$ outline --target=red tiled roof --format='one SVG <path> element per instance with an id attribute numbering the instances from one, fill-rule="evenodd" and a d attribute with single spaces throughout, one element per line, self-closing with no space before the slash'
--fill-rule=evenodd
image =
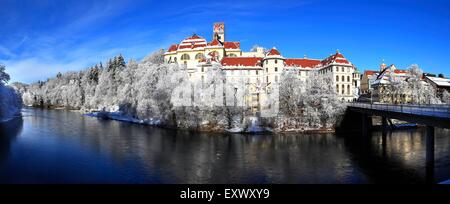
<path id="1" fill-rule="evenodd" d="M 369 70 L 365 70 L 364 75 L 368 76 L 372 75 L 376 73 L 380 73 L 377 71 Z"/>
<path id="2" fill-rule="evenodd" d="M 208 46 L 220 46 L 223 44 L 221 42 L 216 39 L 215 39 L 209 43 L 208 42 Z"/>
<path id="3" fill-rule="evenodd" d="M 273 55 L 281 55 L 279 51 L 277 49 L 273 48 L 268 52 L 267 56 L 268 54 L 268 56 Z"/>
<path id="4" fill-rule="evenodd" d="M 394 73 L 399 74 L 407 73 L 409 71 L 405 70 L 400 70 L 396 69 L 395 71 L 394 69 Z"/>
<path id="5" fill-rule="evenodd" d="M 194 35 L 186 39 L 187 40 L 199 39 L 203 39 L 203 38 L 195 34 Z"/>
<path id="6" fill-rule="evenodd" d="M 224 45 L 225 49 L 240 49 L 240 42 L 224 42 Z"/>
<path id="7" fill-rule="evenodd" d="M 192 49 L 200 47 L 204 47 L 207 45 L 203 44 L 197 44 L 193 43 L 190 45 L 182 45 L 178 46 L 178 50 L 179 49 L 191 48 Z"/>
<path id="8" fill-rule="evenodd" d="M 253 67 L 257 66 L 261 66 L 261 64 L 262 58 L 256 57 L 224 57 L 221 62 L 222 65 L 225 66 L 249 66 Z"/>
<path id="9" fill-rule="evenodd" d="M 333 63 L 350 64 L 350 62 L 346 59 L 345 58 L 342 54 L 338 52 L 338 53 L 335 54 L 325 59 L 321 62 L 323 66 L 329 65 L 329 64 Z"/>
<path id="10" fill-rule="evenodd" d="M 170 46 L 168 50 L 168 52 L 172 52 L 177 50 L 178 46 L 177 44 L 174 44 Z"/>
<path id="11" fill-rule="evenodd" d="M 290 58 L 292 59 L 286 59 L 285 62 L 286 66 L 301 67 L 308 67 L 312 68 L 320 64 L 321 62 L 320 60 L 306 59 L 294 59 Z"/>

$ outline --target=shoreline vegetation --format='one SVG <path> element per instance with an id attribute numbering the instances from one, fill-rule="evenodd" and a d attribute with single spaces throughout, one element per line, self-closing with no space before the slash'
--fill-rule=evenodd
<path id="1" fill-rule="evenodd" d="M 121 55 L 109 60 L 105 66 L 101 63 L 81 71 L 58 73 L 55 77 L 29 84 L 13 83 L 13 87 L 22 95 L 24 105 L 28 106 L 57 109 L 77 110 L 88 116 L 112 119 L 129 122 L 187 130 L 201 131 L 250 133 L 259 132 L 286 132 L 290 131 L 313 132 L 333 132 L 340 121 L 345 111 L 345 104 L 340 101 L 328 78 L 318 76 L 312 80 L 304 82 L 298 79 L 293 71 L 283 71 L 281 81 L 262 106 L 269 107 L 277 107 L 276 111 L 264 116 L 245 107 L 243 102 L 236 102 L 236 92 L 232 92 L 238 87 L 242 90 L 245 83 L 241 81 L 225 82 L 225 73 L 217 63 L 205 72 L 205 82 L 190 82 L 187 70 L 180 65 L 164 63 L 163 50 L 159 50 L 146 57 L 142 61 L 138 62 L 132 59 L 127 63 Z M 186 105 L 186 101 L 191 98 L 195 99 Z"/>
<path id="2" fill-rule="evenodd" d="M 335 132 L 344 116 L 347 104 L 339 99 L 330 77 L 319 75 L 312 70 L 310 77 L 305 81 L 298 79 L 296 70 L 283 70 L 280 81 L 272 87 L 266 91 L 268 96 L 259 106 L 264 107 L 276 107 L 268 111 L 264 108 L 256 112 L 236 99 L 243 98 L 246 87 L 244 81 L 227 81 L 220 64 L 215 64 L 205 71 L 205 81 L 197 82 L 190 81 L 188 71 L 181 65 L 164 63 L 163 50 L 159 50 L 146 57 L 142 61 L 138 62 L 132 59 L 127 63 L 121 55 L 109 60 L 105 67 L 100 63 L 84 70 L 59 73 L 55 77 L 29 84 L 15 83 L 10 84 L 22 97 L 23 105 L 43 108 L 75 110 L 87 116 L 178 129 L 205 132 L 221 132 L 244 133 L 269 132 Z"/>
<path id="3" fill-rule="evenodd" d="M 0 123 L 8 121 L 21 116 L 21 112 L 22 102 L 21 98 L 20 93 L 12 87 L 5 84 L 10 80 L 10 76 L 5 72 L 5 66 L 1 64 L 0 65 Z"/>

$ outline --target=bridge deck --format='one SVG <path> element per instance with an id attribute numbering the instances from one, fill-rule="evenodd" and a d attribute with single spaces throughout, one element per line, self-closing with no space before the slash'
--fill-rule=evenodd
<path id="1" fill-rule="evenodd" d="M 348 106 L 354 107 L 377 110 L 397 112 L 402 113 L 406 113 L 415 115 L 428 116 L 445 117 L 450 118 L 450 105 L 444 104 L 446 105 L 404 105 L 382 104 L 359 103 L 358 103 L 352 103 Z"/>
<path id="2" fill-rule="evenodd" d="M 439 127 L 448 128 L 450 127 L 450 105 L 405 105 L 383 104 L 359 103 L 350 103 L 348 106 L 353 110 L 360 112 L 368 113 L 372 114 L 385 116 L 398 119 L 427 125 L 431 125 Z"/>

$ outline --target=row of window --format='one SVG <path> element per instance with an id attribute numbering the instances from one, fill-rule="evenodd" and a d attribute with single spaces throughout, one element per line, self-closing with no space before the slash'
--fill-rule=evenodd
<path id="1" fill-rule="evenodd" d="M 225 72 L 228 73 L 232 73 L 229 75 L 235 75 L 235 71 L 236 71 L 242 75 L 245 73 L 244 70 L 231 70 L 231 72 L 227 71 Z M 255 71 L 255 75 L 259 75 L 259 70 L 253 70 Z M 247 70 L 247 75 L 250 75 L 251 70 Z M 202 68 L 202 72 L 204 72 L 203 66 Z"/>
<path id="2" fill-rule="evenodd" d="M 276 65 L 278 62 L 278 60 L 276 58 L 274 62 L 275 62 Z M 268 60 L 266 60 L 266 66 L 268 64 Z"/>
<path id="3" fill-rule="evenodd" d="M 234 73 L 235 70 L 231 70 L 231 75 L 235 75 L 235 71 Z M 278 72 L 278 68 L 276 66 L 274 69 L 274 72 Z M 243 70 L 239 70 L 238 69 L 238 73 L 240 71 L 241 76 L 243 74 Z M 259 71 L 257 70 L 255 70 L 255 74 L 258 75 L 259 75 Z M 250 75 L 250 70 L 247 70 L 247 75 Z M 202 72 L 204 72 L 203 66 L 202 68 Z M 266 72 L 268 72 L 268 68 L 266 68 Z"/>
<path id="4" fill-rule="evenodd" d="M 341 82 L 345 82 L 345 76 L 341 76 Z M 339 82 L 339 77 L 337 74 L 336 78 L 336 82 Z M 347 76 L 347 82 L 350 82 L 350 76 Z"/>
<path id="5" fill-rule="evenodd" d="M 335 72 L 340 72 L 338 71 L 345 72 L 345 68 L 347 72 L 349 72 L 352 70 L 348 67 L 335 67 Z M 323 69 L 319 71 L 320 74 L 324 74 L 332 71 L 332 67 L 328 67 L 330 68 Z"/>
<path id="6" fill-rule="evenodd" d="M 195 59 L 198 60 L 203 59 L 205 57 L 203 53 L 198 53 L 195 55 Z M 190 56 L 188 54 L 184 54 L 181 56 L 181 60 L 190 60 Z M 214 52 L 210 52 L 209 55 L 211 55 L 219 57 L 220 56 L 218 52 L 216 51 L 212 51 Z M 229 57 L 237 57 L 237 55 L 232 53 L 227 55 Z M 175 63 L 176 61 L 176 56 L 174 59 Z M 168 60 L 171 61 L 171 59 Z"/>
<path id="7" fill-rule="evenodd" d="M 342 87 L 341 90 L 339 85 L 336 85 L 336 92 L 339 93 L 345 94 L 345 85 L 340 86 Z M 347 85 L 347 95 L 351 94 L 350 93 L 350 85 Z"/>

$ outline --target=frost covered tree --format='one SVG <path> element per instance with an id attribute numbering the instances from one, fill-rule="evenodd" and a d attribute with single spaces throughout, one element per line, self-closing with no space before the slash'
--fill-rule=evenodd
<path id="1" fill-rule="evenodd" d="M 4 65 L 0 64 L 0 84 L 3 85 L 9 81 L 10 79 L 9 73 L 8 75 L 5 71 L 5 69 L 6 69 Z"/>
<path id="2" fill-rule="evenodd" d="M 422 78 L 423 72 L 419 67 L 418 65 L 414 64 L 408 68 L 409 74 L 410 72 L 410 77 L 407 81 L 407 85 L 406 87 L 402 86 L 400 90 L 406 92 L 410 92 L 411 94 L 411 103 L 416 104 L 437 104 L 441 103 L 440 99 L 437 96 L 436 91 L 433 86 L 432 86 L 428 83 L 425 82 Z"/>
<path id="3" fill-rule="evenodd" d="M 398 104 L 406 103 L 417 104 L 438 104 L 442 102 L 437 96 L 436 91 L 433 86 L 425 82 L 422 78 L 423 72 L 418 65 L 414 64 L 408 68 L 408 76 L 405 78 L 397 78 L 397 80 L 390 80 L 388 84 L 384 87 L 383 91 L 380 95 L 383 101 L 387 101 L 391 103 Z"/>
<path id="4" fill-rule="evenodd" d="M 320 75 L 315 71 L 311 71 L 310 76 L 305 82 L 302 81 L 296 77 L 296 71 L 287 70 L 282 73 L 282 81 L 280 87 L 280 111 L 288 118 L 289 122 L 283 122 L 286 123 L 295 123 L 289 125 L 298 126 L 303 126 L 317 128 L 330 128 L 335 126 L 338 124 L 345 109 L 345 105 L 339 98 L 331 82 L 331 80 L 328 76 Z"/>
<path id="5" fill-rule="evenodd" d="M 5 84 L 10 80 L 10 76 L 5 72 L 5 66 L 1 64 L 0 65 L 0 122 L 6 121 L 12 118 L 20 113 L 22 102 L 20 95 L 20 93 L 13 88 Z"/>
<path id="6" fill-rule="evenodd" d="M 118 87 L 123 84 L 120 77 L 120 73 L 126 68 L 124 59 L 121 55 L 109 60 L 107 64 L 105 69 L 103 69 L 99 78 L 98 86 L 96 88 L 94 99 L 98 109 L 104 109 L 110 111 L 118 111 L 119 107 L 118 104 L 119 102 L 117 97 L 117 93 Z"/>
<path id="7" fill-rule="evenodd" d="M 450 104 L 450 93 L 448 91 L 444 91 L 443 93 L 442 100 L 443 103 Z"/>
<path id="8" fill-rule="evenodd" d="M 297 75 L 298 72 L 295 70 L 290 70 L 284 69 L 281 75 L 281 81 L 279 93 L 279 102 L 282 113 L 290 117 L 298 117 L 301 113 L 301 108 L 300 104 L 302 95 L 302 88 L 305 89 L 305 84 L 301 81 Z"/>

